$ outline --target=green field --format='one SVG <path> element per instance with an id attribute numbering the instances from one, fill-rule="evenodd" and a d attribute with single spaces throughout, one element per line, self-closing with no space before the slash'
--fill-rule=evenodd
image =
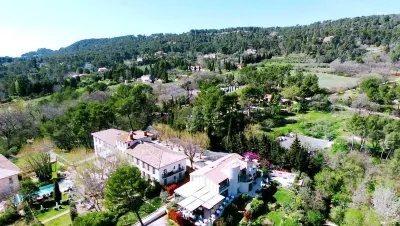
<path id="1" fill-rule="evenodd" d="M 329 135 L 335 138 L 341 136 L 344 132 L 345 125 L 346 121 L 352 115 L 345 111 L 331 112 L 321 112 L 311 111 L 306 113 L 297 115 L 293 117 L 288 117 L 288 123 L 280 127 L 272 128 L 273 134 L 277 136 L 285 134 L 292 132 L 298 133 L 316 138 L 323 138 L 328 135 Z"/>
<path id="2" fill-rule="evenodd" d="M 68 212 L 67 214 L 63 215 L 62 216 L 55 219 L 44 224 L 46 226 L 67 226 L 72 224 L 71 220 L 70 215 Z"/>
<path id="3" fill-rule="evenodd" d="M 319 85 L 322 89 L 323 88 L 341 90 L 351 88 L 357 85 L 359 81 L 359 79 L 351 77 L 340 76 L 332 74 L 326 73 L 316 73 L 319 79 Z"/>
<path id="4" fill-rule="evenodd" d="M 277 192 L 274 194 L 274 198 L 277 200 L 276 202 L 281 205 L 284 206 L 290 205 L 291 202 L 292 204 L 293 199 L 293 195 L 291 191 L 288 190 L 283 188 L 279 188 Z"/>
<path id="5" fill-rule="evenodd" d="M 274 223 L 274 225 L 280 225 L 281 222 L 285 216 L 285 213 L 282 211 L 272 211 L 267 214 L 267 217 L 273 221 Z"/>

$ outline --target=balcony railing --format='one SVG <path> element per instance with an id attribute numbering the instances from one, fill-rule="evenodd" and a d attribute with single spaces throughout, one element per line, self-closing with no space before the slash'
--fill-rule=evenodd
<path id="1" fill-rule="evenodd" d="M 163 173 L 162 176 L 162 178 L 166 178 L 170 176 L 174 175 L 180 172 L 184 171 L 184 167 L 179 167 L 178 169 L 165 173 L 167 174 Z"/>
<path id="2" fill-rule="evenodd" d="M 240 175 L 239 178 L 239 182 L 244 183 L 252 182 L 253 181 L 253 177 L 249 175 Z"/>
<path id="3" fill-rule="evenodd" d="M 220 184 L 219 192 L 221 192 L 228 188 L 229 186 L 229 184 L 222 184 L 221 186 Z"/>

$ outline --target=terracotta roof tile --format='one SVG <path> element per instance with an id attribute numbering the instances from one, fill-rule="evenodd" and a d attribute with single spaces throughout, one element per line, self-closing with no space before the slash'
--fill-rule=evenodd
<path id="1" fill-rule="evenodd" d="M 0 154 L 0 179 L 6 178 L 20 173 L 21 171 L 17 166 L 7 159 L 7 158 Z"/>
<path id="2" fill-rule="evenodd" d="M 144 162 L 158 169 L 176 162 L 187 158 L 187 156 L 183 154 L 170 150 L 163 146 L 157 144 L 146 142 L 142 142 L 144 143 L 139 143 L 126 150 L 127 154 L 139 159 Z"/>

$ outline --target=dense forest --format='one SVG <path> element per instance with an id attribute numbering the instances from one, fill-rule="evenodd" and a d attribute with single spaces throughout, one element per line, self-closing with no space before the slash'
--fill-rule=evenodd
<path id="1" fill-rule="evenodd" d="M 235 68 L 234 63 L 254 63 L 273 56 L 282 56 L 294 53 L 305 53 L 320 62 L 331 62 L 336 59 L 347 60 L 355 60 L 366 51 L 366 47 L 372 45 L 384 47 L 384 51 L 392 56 L 392 61 L 397 61 L 400 55 L 399 39 L 400 35 L 400 15 L 385 15 L 339 19 L 341 20 L 319 22 L 309 25 L 300 26 L 264 28 L 256 27 L 231 28 L 216 30 L 193 30 L 180 34 L 154 34 L 149 36 L 135 35 L 111 38 L 81 40 L 67 47 L 54 51 L 44 48 L 24 54 L 20 58 L 0 57 L 0 96 L 3 100 L 8 95 L 16 95 L 21 96 L 45 94 L 57 89 L 64 84 L 64 80 L 69 73 L 81 72 L 85 64 L 89 62 L 93 71 L 100 67 L 107 67 L 117 72 L 113 79 L 118 82 L 124 71 L 129 70 L 134 72 L 130 77 L 138 77 L 148 71 L 139 71 L 134 67 L 121 67 L 125 60 L 134 60 L 142 58 L 138 65 L 152 65 L 156 63 L 164 65 L 160 70 L 153 70 L 152 74 L 154 78 L 162 77 L 167 80 L 164 70 L 175 68 L 185 69 L 196 62 L 196 58 L 199 54 L 220 53 L 231 57 L 228 61 L 224 60 L 217 63 L 230 70 Z M 207 66 L 211 71 L 216 69 L 216 59 L 212 59 L 207 62 Z M 256 54 L 246 52 L 250 49 L 255 50 Z M 165 59 L 167 62 L 158 62 Z"/>

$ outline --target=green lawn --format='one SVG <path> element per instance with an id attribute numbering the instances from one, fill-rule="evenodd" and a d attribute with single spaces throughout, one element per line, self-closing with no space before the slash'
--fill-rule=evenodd
<path id="1" fill-rule="evenodd" d="M 276 202 L 281 205 L 284 206 L 290 205 L 291 204 L 293 200 L 293 196 L 292 192 L 288 190 L 283 188 L 279 188 L 277 192 L 274 194 L 274 198 L 277 200 Z"/>
<path id="2" fill-rule="evenodd" d="M 268 215 L 266 216 L 274 222 L 274 225 L 280 225 L 281 222 L 284 217 L 285 217 L 285 213 L 282 211 L 273 211 L 266 214 Z"/>
<path id="3" fill-rule="evenodd" d="M 67 214 L 63 215 L 60 217 L 48 222 L 43 225 L 47 226 L 67 226 L 72 224 L 71 220 L 70 215 L 68 212 Z"/>
<path id="4" fill-rule="evenodd" d="M 149 201 L 151 204 L 146 203 L 141 206 L 139 210 L 139 213 L 142 219 L 146 216 L 158 209 L 162 204 L 161 200 L 157 197 Z M 120 217 L 118 221 L 117 225 L 130 225 L 136 223 L 138 220 L 136 215 L 134 212 L 130 212 Z"/>
<path id="5" fill-rule="evenodd" d="M 40 210 L 36 210 L 36 216 L 38 219 L 38 220 L 42 221 L 49 218 L 66 211 L 67 210 L 69 210 L 70 206 L 68 205 L 61 205 L 62 209 L 61 208 L 57 210 L 53 210 L 53 208 L 49 208 L 48 211 L 41 213 Z"/>
<path id="6" fill-rule="evenodd" d="M 297 114 L 296 116 L 287 118 L 288 123 L 280 127 L 272 128 L 273 134 L 276 136 L 293 132 L 317 138 L 325 138 L 325 136 L 330 135 L 335 138 L 343 134 L 346 122 L 346 120 L 352 116 L 347 112 L 343 111 L 337 112 L 328 112 L 330 113 L 311 111 L 303 114 Z"/>
<path id="7" fill-rule="evenodd" d="M 62 167 L 61 165 L 57 163 L 53 163 L 52 166 L 52 178 L 57 178 L 57 171 Z"/>

